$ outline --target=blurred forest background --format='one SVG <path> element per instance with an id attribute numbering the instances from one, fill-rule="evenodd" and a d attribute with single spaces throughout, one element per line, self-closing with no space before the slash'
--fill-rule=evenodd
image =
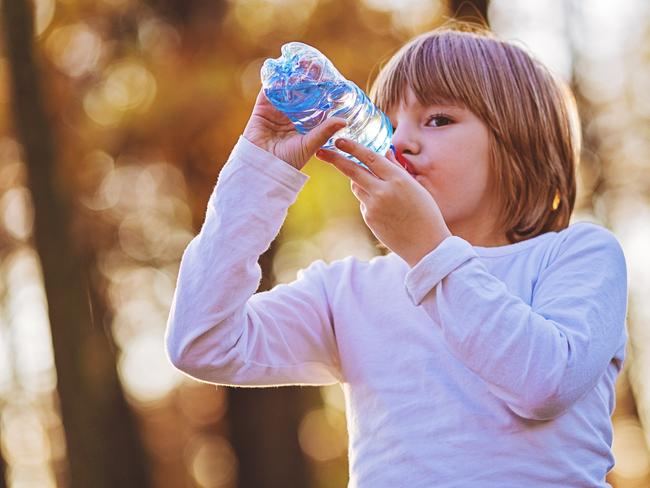
<path id="1" fill-rule="evenodd" d="M 181 254 L 202 223 L 208 198 L 221 168 L 246 123 L 260 86 L 259 69 L 264 59 L 278 56 L 281 44 L 295 39 L 314 45 L 329 57 L 344 75 L 366 90 L 380 67 L 406 40 L 453 17 L 475 20 L 483 16 L 499 36 L 522 43 L 574 88 L 580 108 L 585 141 L 574 220 L 589 220 L 609 227 L 619 237 L 628 259 L 630 291 L 629 315 L 630 345 L 624 372 L 619 379 L 614 444 L 617 465 L 607 478 L 615 488 L 650 487 L 650 460 L 647 447 L 650 404 L 647 378 L 650 371 L 649 329 L 650 241 L 650 3 L 642 0 L 494 0 L 490 1 L 400 0 L 2 0 L 0 50 L 0 488 L 14 488 L 345 487 L 348 476 L 344 401 L 339 386 L 260 389 L 227 389 L 194 382 L 173 369 L 164 355 L 163 336 Z M 365 259 L 381 253 L 363 222 L 347 181 L 334 169 L 314 159 L 304 170 L 311 175 L 278 237 L 260 262 L 265 273 L 261 290 L 295 279 L 296 271 L 318 258 L 333 260 L 352 254 Z"/>

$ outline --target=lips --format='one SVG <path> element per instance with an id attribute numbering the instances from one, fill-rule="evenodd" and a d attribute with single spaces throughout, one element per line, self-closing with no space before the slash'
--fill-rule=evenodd
<path id="1" fill-rule="evenodd" d="M 407 172 L 413 176 L 417 174 L 412 166 L 408 161 L 402 154 L 402 153 L 394 148 L 394 146 L 391 146 L 392 149 L 395 156 L 397 160 L 407 171 Z"/>

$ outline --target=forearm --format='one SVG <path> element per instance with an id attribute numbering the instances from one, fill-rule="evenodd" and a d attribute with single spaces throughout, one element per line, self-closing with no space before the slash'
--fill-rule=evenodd
<path id="1" fill-rule="evenodd" d="M 559 284 L 548 283 L 531 306 L 509 291 L 504 283 L 489 272 L 468 243 L 456 237 L 416 266 L 407 278 L 414 302 L 420 303 L 443 333 L 444 340 L 455 356 L 489 385 L 491 391 L 509 404 L 518 414 L 531 418 L 552 418 L 566 409 L 594 385 L 620 345 L 624 331 L 625 301 L 618 291 L 604 294 L 612 303 L 602 303 L 600 291 L 612 286 L 611 276 L 594 274 L 588 281 L 574 272 L 566 271 L 564 291 Z M 426 280 L 430 272 L 444 275 L 427 291 Z M 577 295 L 569 300 L 573 279 Z"/>

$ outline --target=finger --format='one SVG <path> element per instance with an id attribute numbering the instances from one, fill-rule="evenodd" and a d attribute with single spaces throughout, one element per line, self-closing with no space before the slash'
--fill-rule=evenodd
<path id="1" fill-rule="evenodd" d="M 397 166 L 398 166 L 401 171 L 404 171 L 410 175 L 410 176 L 415 177 L 415 174 L 410 171 L 409 168 L 411 166 L 404 166 L 409 162 L 404 163 L 399 160 L 397 155 L 394 151 L 394 148 L 391 144 L 391 149 L 388 150 L 386 154 L 386 158 Z"/>
<path id="2" fill-rule="evenodd" d="M 322 148 L 316 152 L 316 157 L 331 164 L 351 180 L 358 184 L 362 189 L 368 193 L 372 193 L 372 190 L 381 180 L 375 176 L 369 171 L 335 151 Z"/>
<path id="3" fill-rule="evenodd" d="M 403 165 L 397 160 L 393 149 L 393 146 L 391 144 L 391 148 L 386 152 L 385 157 L 395 165 L 399 167 L 400 169 L 404 169 Z"/>
<path id="4" fill-rule="evenodd" d="M 313 129 L 305 135 L 305 145 L 306 149 L 310 155 L 313 154 L 322 146 L 338 131 L 347 125 L 347 123 L 345 119 L 337 117 L 332 117 L 327 119 L 322 123 Z"/>
<path id="5" fill-rule="evenodd" d="M 408 160 L 404 155 L 397 151 L 393 145 L 391 145 L 392 152 L 392 156 L 391 160 L 395 160 L 408 174 L 414 177 L 416 176 L 416 174 L 413 167 Z"/>
<path id="6" fill-rule="evenodd" d="M 359 201 L 364 202 L 369 198 L 369 194 L 355 182 L 352 180 L 350 180 L 350 184 L 351 190 L 352 192 Z"/>
<path id="7" fill-rule="evenodd" d="M 384 181 L 395 175 L 397 170 L 386 158 L 364 146 L 352 140 L 345 138 L 339 138 L 334 142 L 337 148 L 355 157 L 360 161 L 367 165 L 372 172 Z"/>

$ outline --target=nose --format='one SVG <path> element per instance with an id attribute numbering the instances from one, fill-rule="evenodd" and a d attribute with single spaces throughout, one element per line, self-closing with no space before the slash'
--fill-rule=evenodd
<path id="1" fill-rule="evenodd" d="M 404 156 L 407 155 L 414 155 L 418 154 L 419 150 L 417 143 L 410 138 L 406 138 L 403 131 L 399 133 L 396 130 L 392 139 L 392 145 L 397 160 L 410 174 L 415 175 L 416 173 L 413 166 L 409 160 L 411 156 Z"/>
<path id="2" fill-rule="evenodd" d="M 391 141 L 396 150 L 401 154 L 417 154 L 420 149 L 417 143 L 413 137 L 409 137 L 401 125 L 393 132 L 393 137 Z"/>

